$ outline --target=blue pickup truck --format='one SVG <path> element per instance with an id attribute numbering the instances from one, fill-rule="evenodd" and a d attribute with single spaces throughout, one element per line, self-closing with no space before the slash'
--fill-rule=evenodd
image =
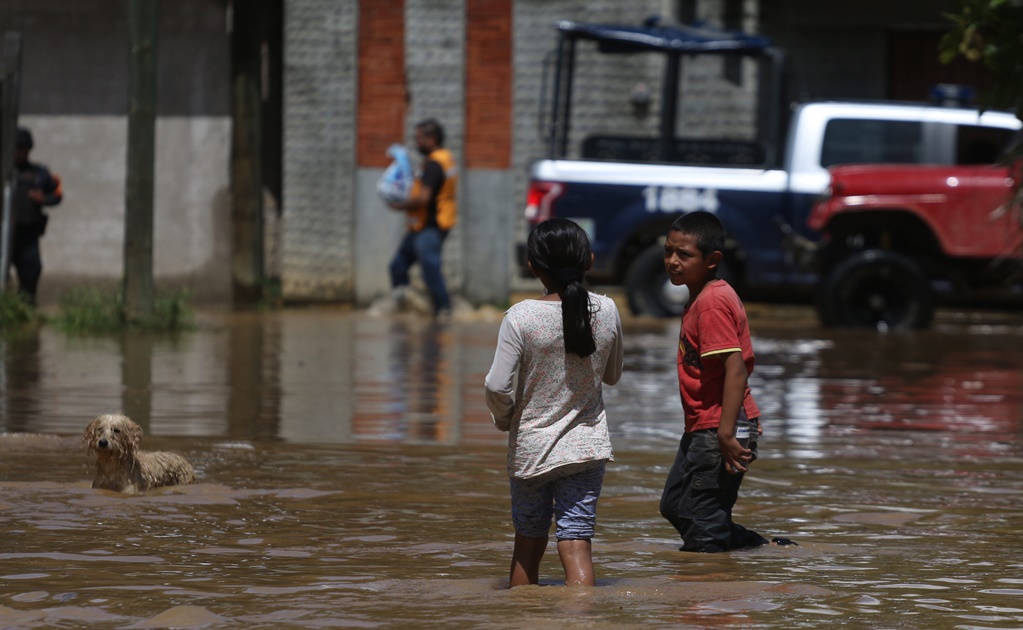
<path id="1" fill-rule="evenodd" d="M 871 102 L 805 102 L 784 111 L 781 84 L 784 57 L 765 37 L 701 28 L 652 24 L 636 27 L 562 21 L 554 24 L 559 36 L 554 58 L 553 87 L 546 101 L 546 157 L 532 164 L 525 217 L 530 226 L 555 215 L 576 221 L 589 233 L 596 258 L 589 278 L 596 284 L 622 284 L 633 313 L 668 317 L 682 312 L 688 294 L 670 284 L 663 269 L 663 239 L 669 225 L 679 214 L 695 210 L 716 212 L 729 232 L 723 274 L 743 296 L 809 296 L 817 280 L 811 255 L 820 235 L 806 227 L 813 201 L 827 189 L 831 165 L 862 163 L 993 164 L 1020 128 L 1020 120 L 1008 113 L 938 105 Z M 599 54 L 664 56 L 662 83 L 655 109 L 659 119 L 654 133 L 631 135 L 616 133 L 617 124 L 610 120 L 580 136 L 571 129 L 579 45 L 591 41 Z M 758 70 L 756 89 L 749 92 L 757 102 L 749 131 L 739 131 L 726 138 L 687 138 L 679 134 L 683 61 L 717 56 L 726 70 L 730 59 L 751 59 Z M 625 90 L 633 102 L 652 95 Z"/>

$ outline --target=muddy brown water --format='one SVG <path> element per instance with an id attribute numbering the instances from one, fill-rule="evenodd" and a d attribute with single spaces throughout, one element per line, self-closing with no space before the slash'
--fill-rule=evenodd
<path id="1" fill-rule="evenodd" d="M 512 543 L 503 434 L 493 428 L 483 402 L 482 381 L 492 359 L 497 321 L 437 325 L 414 319 L 381 319 L 335 310 L 292 310 L 259 314 L 204 312 L 199 330 L 174 336 L 71 337 L 48 328 L 0 336 L 0 622 L 2 628 L 163 627 L 284 628 L 358 627 L 591 628 L 817 628 L 829 623 L 851 628 L 1023 628 L 1023 326 L 1013 317 L 947 316 L 932 331 L 903 334 L 823 331 L 804 310 L 751 309 L 758 368 L 751 382 L 765 417 L 761 455 L 744 483 L 735 518 L 764 534 L 790 536 L 801 545 L 706 556 L 681 553 L 673 530 L 656 514 L 660 488 L 682 427 L 673 365 L 678 323 L 671 321 L 626 322 L 626 371 L 619 385 L 605 390 L 617 459 L 608 469 L 593 547 L 598 587 L 565 589 L 553 546 L 543 562 L 540 587 L 505 588 Z M 177 450 L 196 464 L 200 483 L 131 497 L 90 488 L 91 471 L 80 434 L 93 415 L 124 410 L 145 428 L 144 448 Z"/>

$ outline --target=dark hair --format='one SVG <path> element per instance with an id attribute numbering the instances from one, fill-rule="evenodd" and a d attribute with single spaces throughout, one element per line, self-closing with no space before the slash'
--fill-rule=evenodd
<path id="1" fill-rule="evenodd" d="M 586 358 L 595 351 L 596 347 L 592 332 L 591 315 L 588 290 L 582 284 L 585 272 L 591 261 L 590 242 L 584 230 L 574 222 L 561 218 L 553 218 L 540 223 L 530 233 L 527 241 L 528 259 L 536 273 L 543 276 L 556 287 L 562 303 L 564 338 L 566 351 Z"/>
<path id="2" fill-rule="evenodd" d="M 31 149 L 34 144 L 32 135 L 29 129 L 24 127 L 18 127 L 16 131 L 16 147 Z"/>
<path id="3" fill-rule="evenodd" d="M 694 237 L 697 247 L 705 257 L 715 251 L 723 251 L 726 234 L 725 228 L 720 220 L 716 215 L 706 211 L 695 211 L 679 216 L 672 224 L 669 231 L 677 231 Z"/>
<path id="4" fill-rule="evenodd" d="M 439 147 L 444 145 L 445 136 L 444 129 L 437 120 L 430 118 L 422 121 L 415 125 L 415 129 L 421 130 L 423 134 L 434 139 Z"/>

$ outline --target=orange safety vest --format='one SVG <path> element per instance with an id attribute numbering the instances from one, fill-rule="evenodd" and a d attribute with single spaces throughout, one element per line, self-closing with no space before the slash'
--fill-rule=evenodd
<path id="1" fill-rule="evenodd" d="M 458 172 L 453 153 L 445 148 L 437 148 L 427 156 L 427 159 L 437 162 L 445 173 L 445 180 L 436 196 L 436 223 L 439 229 L 446 231 L 451 229 L 457 223 L 457 210 L 456 195 Z M 407 211 L 410 230 L 414 232 L 421 231 L 427 224 L 429 208 L 429 204 L 425 207 L 416 208 Z M 420 177 L 416 177 L 410 196 L 418 196 L 421 185 Z"/>

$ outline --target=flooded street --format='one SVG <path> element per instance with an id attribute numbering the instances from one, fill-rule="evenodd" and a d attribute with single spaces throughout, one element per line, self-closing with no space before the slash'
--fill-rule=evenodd
<path id="1" fill-rule="evenodd" d="M 494 429 L 483 399 L 483 380 L 493 357 L 498 321 L 439 324 L 413 319 L 376 319 L 342 310 L 318 309 L 255 313 L 203 312 L 198 330 L 172 336 L 71 337 L 48 327 L 0 336 L 0 628 L 169 627 L 782 628 L 1023 628 L 1023 556 L 1018 552 L 1023 509 L 1023 332 L 1018 316 L 943 317 L 931 331 L 901 334 L 822 330 L 807 310 L 754 306 L 750 310 L 758 368 L 750 383 L 764 416 L 760 456 L 743 483 L 735 519 L 765 535 L 791 537 L 801 545 L 713 555 L 681 554 L 675 531 L 657 514 L 660 491 L 681 435 L 682 423 L 675 368 L 677 321 L 627 321 L 625 371 L 619 385 L 604 390 L 617 460 L 607 468 L 593 549 L 598 588 L 566 590 L 553 543 L 541 568 L 541 587 L 505 588 L 513 540 L 505 466 L 505 434 Z M 143 449 L 178 451 L 196 466 L 199 483 L 130 496 L 90 488 L 93 472 L 80 435 L 92 417 L 122 411 L 144 427 Z"/>

